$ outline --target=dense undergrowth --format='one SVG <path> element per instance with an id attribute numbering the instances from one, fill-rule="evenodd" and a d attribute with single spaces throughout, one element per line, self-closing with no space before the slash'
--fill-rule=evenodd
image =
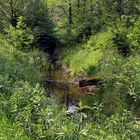
<path id="1" fill-rule="evenodd" d="M 140 39 L 140 0 L 119 0 L 115 1 L 109 0 L 0 0 L 0 140 L 140 140 Z M 84 95 L 75 103 L 77 112 L 71 115 L 66 106 L 54 95 L 45 90 L 49 85 L 45 84 L 44 80 L 52 67 L 49 61 L 49 58 L 54 60 L 52 62 L 57 65 L 57 69 L 62 62 L 62 67 L 67 68 L 71 78 L 74 81 L 85 78 L 102 78 L 102 82 L 99 90 L 91 95 Z M 60 60 L 57 61 L 59 56 Z"/>
<path id="2" fill-rule="evenodd" d="M 20 140 L 24 139 L 27 140 L 31 139 L 58 140 L 100 140 L 132 140 L 139 140 L 140 136 L 140 122 L 135 120 L 135 115 L 139 115 L 140 108 L 139 107 L 140 98 L 139 87 L 140 83 L 139 62 L 139 53 L 133 54 L 127 58 L 122 57 L 116 52 L 117 50 L 113 40 L 114 34 L 111 29 L 109 29 L 96 35 L 91 37 L 88 42 L 74 49 L 70 49 L 61 54 L 61 58 L 68 66 L 73 73 L 83 72 L 90 76 L 95 76 L 103 77 L 105 82 L 102 90 L 97 94 L 81 99 L 77 108 L 78 112 L 73 120 L 68 116 L 64 105 L 60 105 L 58 99 L 55 97 L 47 97 L 44 89 L 41 84 L 42 77 L 49 67 L 48 60 L 45 53 L 39 51 L 30 47 L 33 40 L 32 32 L 21 22 L 19 20 L 17 27 L 15 28 L 11 26 L 5 30 L 3 34 L 0 35 L 0 115 L 0 140 L 13 140 L 17 139 Z M 134 33 L 131 37 L 135 37 Z"/>

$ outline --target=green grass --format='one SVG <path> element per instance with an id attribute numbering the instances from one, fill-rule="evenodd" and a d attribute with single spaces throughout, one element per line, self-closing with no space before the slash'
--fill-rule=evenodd
<path id="1" fill-rule="evenodd" d="M 109 28 L 108 30 L 97 34 L 98 35 L 93 36 L 84 44 L 79 45 L 75 47 L 68 49 L 67 48 L 63 50 L 61 54 L 60 55 L 61 60 L 62 58 L 63 63 L 67 65 L 70 69 L 72 73 L 72 74 L 80 72 L 84 72 L 88 71 L 88 69 L 92 67 L 92 68 L 97 67 L 99 62 L 103 55 L 106 50 L 108 50 L 114 46 L 113 41 L 112 43 L 113 34 Z"/>

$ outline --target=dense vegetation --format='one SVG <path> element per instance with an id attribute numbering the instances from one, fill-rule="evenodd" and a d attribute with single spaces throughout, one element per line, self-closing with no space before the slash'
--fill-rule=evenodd
<path id="1" fill-rule="evenodd" d="M 37 0 L 1 0 L 0 3 L 0 140 L 33 140 L 37 139 L 42 140 L 127 140 L 140 140 L 140 40 L 140 0 L 120 0 L 116 1 L 110 0 Z M 91 95 L 87 95 L 80 97 L 77 106 L 78 113 L 76 113 L 74 119 L 70 118 L 65 104 L 60 103 L 60 101 L 53 93 L 49 97 L 46 89 L 42 83 L 47 72 L 53 67 L 50 59 L 54 59 L 56 51 L 61 63 L 69 72 L 69 76 L 75 80 L 80 79 L 79 75 L 85 78 L 101 77 L 103 81 L 100 90 Z"/>

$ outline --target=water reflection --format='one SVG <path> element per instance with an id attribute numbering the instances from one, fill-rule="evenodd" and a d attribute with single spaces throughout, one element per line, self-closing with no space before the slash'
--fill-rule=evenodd
<path id="1" fill-rule="evenodd" d="M 63 73 L 62 70 L 58 70 L 58 69 L 56 70 L 52 70 L 48 72 L 47 77 L 45 80 L 45 85 L 47 92 L 47 93 L 56 95 L 59 99 L 60 98 L 62 103 L 66 103 L 68 108 L 69 103 L 71 103 L 77 100 L 78 100 L 79 97 L 83 95 L 80 93 L 80 89 L 76 85 L 71 82 L 72 80 L 69 76 Z"/>

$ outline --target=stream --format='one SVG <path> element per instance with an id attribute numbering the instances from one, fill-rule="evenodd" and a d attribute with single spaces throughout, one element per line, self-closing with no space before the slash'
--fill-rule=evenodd
<path id="1" fill-rule="evenodd" d="M 55 49 L 54 49 L 49 52 L 48 51 L 50 63 L 51 65 L 47 73 L 43 82 L 43 85 L 46 90 L 47 96 L 54 95 L 59 99 L 61 103 L 66 105 L 68 109 L 69 105 L 75 105 L 79 102 L 79 98 L 83 96 L 88 96 L 86 95 L 95 93 L 98 90 L 97 86 L 100 79 L 93 79 L 77 81 L 75 83 L 74 77 L 70 76 L 69 74 L 64 71 L 67 71 L 63 69 L 59 59 L 60 49 L 59 47 L 55 47 Z"/>
<path id="2" fill-rule="evenodd" d="M 45 87 L 48 94 L 51 95 L 51 94 L 56 96 L 60 99 L 61 103 L 66 104 L 68 108 L 69 104 L 75 104 L 76 101 L 77 103 L 77 101 L 82 95 L 79 88 L 75 84 L 71 82 L 72 80 L 69 75 L 65 74 L 61 68 L 58 69 L 53 69 L 48 72 L 46 77 L 48 77 L 45 80 L 45 85 L 46 85 Z"/>

